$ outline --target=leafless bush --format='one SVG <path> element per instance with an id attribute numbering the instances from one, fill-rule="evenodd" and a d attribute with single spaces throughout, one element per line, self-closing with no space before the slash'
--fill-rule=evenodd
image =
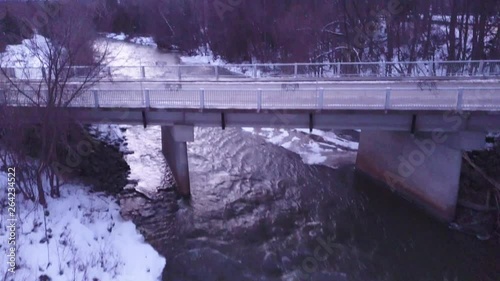
<path id="1" fill-rule="evenodd" d="M 20 188 L 22 193 L 29 199 L 37 199 L 42 206 L 46 207 L 47 203 L 43 186 L 44 178 L 49 182 L 50 193 L 51 197 L 60 197 L 59 189 L 64 179 L 59 178 L 55 166 L 60 155 L 64 155 L 69 145 L 68 138 L 75 122 L 68 111 L 68 107 L 97 83 L 105 77 L 107 47 L 100 45 L 98 50 L 94 42 L 95 34 L 90 15 L 81 12 L 78 5 L 65 3 L 60 7 L 55 17 L 48 17 L 48 22 L 39 31 L 43 36 L 34 36 L 26 45 L 28 50 L 26 56 L 21 62 L 5 55 L 0 58 L 0 75 L 4 81 L 1 91 L 4 100 L 0 128 L 2 128 L 2 143 L 6 149 L 2 158 L 4 164 L 9 161 L 13 164 L 25 168 L 20 176 L 23 180 Z M 36 190 L 29 189 L 35 182 Z"/>

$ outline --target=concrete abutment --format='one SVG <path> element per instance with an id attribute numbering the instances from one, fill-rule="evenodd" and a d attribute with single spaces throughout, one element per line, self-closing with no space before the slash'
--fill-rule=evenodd
<path id="1" fill-rule="evenodd" d="M 375 131 L 362 131 L 356 163 L 356 169 L 386 184 L 393 190 L 418 205 L 438 219 L 448 222 L 454 219 L 458 195 L 463 151 L 484 148 L 485 140 L 485 134 L 472 132 L 442 133 L 444 132 L 420 133 L 413 135 L 407 132 Z"/>

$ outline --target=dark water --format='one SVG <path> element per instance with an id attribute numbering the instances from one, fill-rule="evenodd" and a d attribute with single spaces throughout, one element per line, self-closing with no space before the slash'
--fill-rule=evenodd
<path id="1" fill-rule="evenodd" d="M 140 206 L 142 214 L 134 219 L 149 241 L 168 260 L 162 280 L 181 281 L 297 280 L 333 281 L 342 280 L 440 281 L 471 280 L 500 281 L 500 249 L 494 242 L 482 241 L 451 230 L 445 225 L 436 222 L 411 205 L 372 181 L 356 174 L 352 163 L 353 154 L 347 151 L 339 154 L 349 155 L 338 169 L 317 165 L 305 165 L 300 156 L 281 147 L 267 142 L 260 136 L 244 132 L 239 129 L 196 129 L 196 143 L 190 144 L 189 151 L 193 199 L 188 203 L 176 199 L 172 191 L 163 191 L 158 199 L 151 201 L 132 196 L 125 204 L 130 209 Z"/>

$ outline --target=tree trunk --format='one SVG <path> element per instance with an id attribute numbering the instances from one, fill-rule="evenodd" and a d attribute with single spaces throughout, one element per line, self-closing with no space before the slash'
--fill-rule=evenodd
<path id="1" fill-rule="evenodd" d="M 473 60 L 477 59 L 477 55 L 478 51 L 477 52 L 478 46 L 478 30 L 479 24 L 478 19 L 479 21 L 479 17 L 476 13 L 476 15 L 474 15 L 474 24 L 472 40 L 472 53 L 471 55 Z"/>
<path id="2" fill-rule="evenodd" d="M 477 54 L 476 59 L 479 60 L 485 59 L 485 54 L 484 50 L 485 44 L 485 37 L 486 29 L 487 17 L 488 19 L 486 12 L 487 7 L 485 7 L 484 2 L 480 2 L 482 3 L 481 15 L 479 23 L 479 30 L 478 43 Z"/>
<path id="3" fill-rule="evenodd" d="M 428 9 L 425 13 L 424 20 L 424 24 L 426 28 L 426 39 L 424 44 L 423 53 L 423 59 L 426 60 L 430 58 L 431 57 L 430 50 L 432 31 L 432 19 L 433 15 L 432 8 L 427 1 L 426 5 L 427 4 L 426 8 Z"/>
<path id="4" fill-rule="evenodd" d="M 452 61 L 456 59 L 456 37 L 457 17 L 457 9 L 456 0 L 452 0 L 451 2 L 450 27 L 448 37 L 449 45 L 448 56 L 448 60 Z"/>
<path id="5" fill-rule="evenodd" d="M 39 202 L 43 207 L 45 209 L 48 207 L 46 199 L 43 186 L 43 170 L 42 166 L 38 166 L 40 167 L 37 170 L 36 177 L 38 196 L 38 200 Z"/>
<path id="6" fill-rule="evenodd" d="M 393 22 L 386 19 L 387 23 L 387 31 L 386 29 L 387 35 L 387 60 L 388 62 L 392 62 L 394 55 L 394 36 L 392 28 Z M 389 74 L 389 76 L 392 72 L 392 66 L 390 63 L 385 70 L 384 69 L 386 75 Z"/>
<path id="7" fill-rule="evenodd" d="M 466 10 L 465 23 L 465 27 L 463 39 L 462 45 L 463 44 L 462 50 L 462 54 L 461 59 L 466 61 L 469 48 L 468 44 L 469 42 L 468 38 L 469 34 L 469 30 L 470 10 L 470 6 L 468 1 L 466 1 Z"/>

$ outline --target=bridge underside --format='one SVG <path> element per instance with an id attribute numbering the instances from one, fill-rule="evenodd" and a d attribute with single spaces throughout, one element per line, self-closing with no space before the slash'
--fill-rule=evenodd
<path id="1" fill-rule="evenodd" d="M 86 123 L 117 124 L 156 125 L 165 126 L 182 125 L 202 127 L 267 127 L 290 128 L 335 129 L 385 130 L 390 131 L 417 132 L 448 131 L 446 132 L 473 131 L 485 132 L 500 130 L 500 112 L 490 112 L 472 111 L 468 112 L 440 111 L 394 111 L 386 112 L 379 110 L 365 110 L 361 111 L 347 110 L 324 111 L 292 110 L 270 110 L 258 112 L 254 110 L 194 110 L 126 109 L 103 109 L 71 108 L 71 115 L 77 120 L 86 120 Z M 20 113 L 26 109 L 19 108 Z"/>

